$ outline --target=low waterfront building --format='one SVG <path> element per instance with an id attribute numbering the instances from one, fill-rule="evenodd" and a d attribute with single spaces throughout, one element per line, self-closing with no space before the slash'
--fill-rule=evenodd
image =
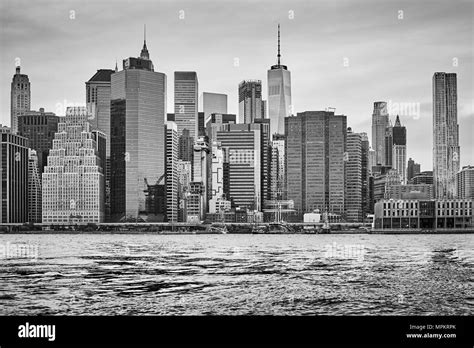
<path id="1" fill-rule="evenodd" d="M 388 200 L 384 199 L 375 204 L 375 220 L 374 225 L 375 229 L 397 230 L 400 229 L 433 229 L 433 230 L 474 228 L 472 212 L 472 199 L 462 199 L 424 200 L 412 199 Z"/>
<path id="2" fill-rule="evenodd" d="M 463 167 L 461 171 L 458 172 L 456 176 L 457 198 L 474 198 L 474 166 L 467 165 Z"/>

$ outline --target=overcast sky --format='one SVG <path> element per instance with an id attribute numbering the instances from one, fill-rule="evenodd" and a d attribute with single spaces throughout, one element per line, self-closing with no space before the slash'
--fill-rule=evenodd
<path id="1" fill-rule="evenodd" d="M 100 68 L 114 68 L 117 58 L 120 69 L 122 58 L 139 55 L 143 42 L 143 24 L 147 25 L 147 45 L 156 70 L 168 75 L 168 113 L 173 111 L 173 72 L 179 70 L 197 71 L 200 91 L 227 93 L 229 113 L 238 113 L 237 88 L 242 79 L 262 79 L 266 95 L 266 70 L 276 62 L 276 27 L 281 22 L 282 61 L 292 73 L 292 97 L 295 112 L 336 107 L 336 113 L 347 114 L 348 124 L 357 132 L 367 132 L 371 136 L 371 117 L 374 101 L 390 101 L 394 112 L 401 102 L 420 106 L 420 112 L 401 116 L 401 123 L 407 127 L 408 156 L 422 164 L 422 170 L 432 170 L 432 76 L 435 71 L 456 72 L 458 80 L 458 120 L 460 128 L 461 165 L 474 164 L 473 142 L 474 124 L 474 59 L 473 0 L 436 1 L 350 1 L 332 0 L 290 1 L 144 1 L 44 1 L 0 0 L 0 123 L 10 125 L 10 83 L 15 70 L 15 58 L 21 58 L 22 73 L 29 74 L 32 92 L 32 109 L 44 108 L 53 112 L 67 104 L 85 104 L 85 82 Z"/>

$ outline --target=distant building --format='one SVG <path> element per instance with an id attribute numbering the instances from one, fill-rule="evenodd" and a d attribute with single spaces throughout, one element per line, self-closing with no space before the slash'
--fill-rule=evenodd
<path id="1" fill-rule="evenodd" d="M 397 171 L 401 178 L 402 184 L 407 184 L 406 166 L 407 167 L 406 157 L 407 153 L 406 136 L 406 127 L 402 126 L 400 122 L 399 116 L 397 115 L 395 124 L 392 129 L 393 140 L 392 149 L 391 164 L 393 168 Z"/>
<path id="2" fill-rule="evenodd" d="M 412 158 L 409 158 L 408 162 L 407 171 L 407 182 L 410 183 L 411 183 L 412 178 L 420 173 L 421 169 L 420 164 L 415 162 Z"/>
<path id="3" fill-rule="evenodd" d="M 19 135 L 11 133 L 11 129 L 0 125 L 0 172 L 1 176 L 0 195 L 0 223 L 24 223 L 28 221 L 28 163 L 29 159 L 28 152 L 28 139 Z"/>
<path id="4" fill-rule="evenodd" d="M 164 181 L 165 171 L 165 130 L 164 125 L 166 114 L 166 74 L 154 71 L 145 42 L 140 57 L 125 59 L 123 65 L 124 70 L 111 74 L 111 81 L 111 181 L 111 212 L 113 221 L 163 221 L 166 215 L 166 198 Z"/>
<path id="5" fill-rule="evenodd" d="M 472 199 L 435 200 L 417 199 L 399 200 L 382 200 L 376 203 L 375 208 L 375 218 L 374 223 L 375 229 L 387 229 L 391 230 L 404 229 L 440 230 L 473 228 Z"/>
<path id="6" fill-rule="evenodd" d="M 387 187 L 387 191 L 384 196 L 387 199 L 434 199 L 433 184 L 394 184 Z"/>
<path id="7" fill-rule="evenodd" d="M 207 135 L 205 133 L 205 116 L 204 112 L 198 112 L 198 137 Z"/>
<path id="8" fill-rule="evenodd" d="M 448 199 L 456 197 L 456 175 L 460 168 L 459 126 L 457 120 L 457 79 L 455 73 L 436 72 L 433 76 L 433 173 L 435 194 L 438 199 L 446 198 Z"/>
<path id="9" fill-rule="evenodd" d="M 187 197 L 190 192 L 190 186 L 192 179 L 192 166 L 191 162 L 187 161 L 183 161 L 178 159 L 177 163 L 178 185 L 178 222 L 186 222 L 186 218 L 187 214 L 186 209 L 187 204 L 186 203 Z"/>
<path id="10" fill-rule="evenodd" d="M 345 161 L 346 171 L 345 181 L 346 185 L 346 195 L 345 200 L 346 220 L 349 222 L 362 222 L 363 218 L 362 195 L 362 135 L 359 133 L 354 133 L 350 127 L 347 130 L 347 149 Z"/>
<path id="11" fill-rule="evenodd" d="M 216 141 L 220 143 L 225 152 L 224 175 L 224 191 L 228 194 L 228 198 L 232 203 L 232 208 L 238 208 L 261 211 L 263 202 L 261 197 L 265 194 L 262 187 L 263 157 L 262 153 L 263 149 L 264 130 L 265 124 L 223 124 L 217 134 Z"/>
<path id="12" fill-rule="evenodd" d="M 286 161 L 287 200 L 294 200 L 294 208 L 301 216 L 301 220 L 305 212 L 312 212 L 316 209 L 340 215 L 344 215 L 345 201 L 345 165 L 344 158 L 346 150 L 346 115 L 336 115 L 332 112 L 326 111 L 307 111 L 302 113 L 298 113 L 296 117 L 285 117 L 285 132 L 286 142 L 285 147 Z"/>
<path id="13" fill-rule="evenodd" d="M 401 185 L 401 180 L 400 176 L 396 170 L 392 169 L 388 169 L 388 170 L 379 174 L 374 177 L 374 203 L 385 198 L 388 198 L 388 196 L 391 191 L 391 186 L 397 185 Z"/>
<path id="14" fill-rule="evenodd" d="M 190 133 L 189 129 L 183 129 L 183 130 L 180 137 L 179 135 L 178 148 L 178 157 L 180 160 L 192 162 L 193 158 L 193 156 L 194 138 L 190 135 Z"/>
<path id="15" fill-rule="evenodd" d="M 273 139 L 271 143 L 272 150 L 271 171 L 271 200 L 286 200 L 287 189 L 286 188 L 286 169 L 285 162 L 286 164 L 285 147 L 285 136 L 282 134 L 273 134 Z"/>
<path id="16" fill-rule="evenodd" d="M 257 119 L 263 118 L 264 112 L 264 106 L 262 100 L 262 84 L 260 80 L 243 80 L 239 85 L 239 119 L 238 123 L 248 123 L 246 124 L 254 123 L 254 120 Z"/>
<path id="17" fill-rule="evenodd" d="M 166 147 L 165 145 L 166 155 L 165 171 L 166 173 L 165 179 L 166 195 L 166 202 L 167 222 L 178 222 L 178 133 L 177 126 L 174 122 L 168 121 L 166 123 Z"/>
<path id="18" fill-rule="evenodd" d="M 211 161 L 212 161 L 211 168 L 211 178 L 209 208 L 209 213 L 218 213 L 223 210 L 227 210 L 231 208 L 231 204 L 230 201 L 226 200 L 226 196 L 224 190 L 224 150 L 219 142 L 212 142 Z"/>
<path id="19" fill-rule="evenodd" d="M 211 116 L 211 114 L 227 114 L 228 110 L 227 105 L 228 107 L 227 100 L 228 98 L 226 94 L 215 93 L 203 92 L 202 97 L 202 101 L 204 117 L 205 124 Z"/>
<path id="20" fill-rule="evenodd" d="M 88 120 L 90 116 L 85 107 L 67 107 L 65 121 L 60 123 L 48 159 L 48 163 L 42 175 L 42 223 L 56 224 L 73 223 L 98 223 L 104 221 L 104 177 L 96 144 Z"/>
<path id="21" fill-rule="evenodd" d="M 236 122 L 236 115 L 234 114 L 226 114 L 212 113 L 206 124 L 206 134 L 209 138 L 209 142 L 211 143 L 216 140 L 217 134 L 217 132 L 222 124 L 235 124 Z"/>
<path id="22" fill-rule="evenodd" d="M 280 27 L 278 24 L 278 43 L 277 64 L 272 66 L 267 72 L 268 90 L 268 116 L 271 122 L 270 134 L 284 134 L 285 130 L 285 117 L 293 115 L 291 93 L 291 72 L 288 70 L 286 65 L 280 64 Z"/>
<path id="23" fill-rule="evenodd" d="M 374 102 L 374 109 L 372 117 L 372 146 L 375 151 L 375 165 L 387 165 L 387 160 L 385 154 L 385 136 L 386 128 L 389 127 L 389 115 L 387 109 L 387 102 Z"/>
<path id="24" fill-rule="evenodd" d="M 40 111 L 27 111 L 17 117 L 18 127 L 18 134 L 24 137 L 28 138 L 28 146 L 36 151 L 38 162 L 38 168 L 41 175 L 47 163 L 47 159 L 49 152 L 53 145 L 53 140 L 58 128 L 58 123 L 64 118 L 57 116 L 51 112 L 45 112 L 43 108 L 40 108 Z"/>
<path id="25" fill-rule="evenodd" d="M 28 222 L 33 223 L 42 223 L 42 196 L 41 175 L 38 168 L 38 158 L 35 150 L 29 149 L 28 168 Z"/>
<path id="26" fill-rule="evenodd" d="M 175 119 L 178 129 L 178 133 L 180 137 L 185 129 L 189 129 L 189 135 L 195 140 L 198 135 L 198 80 L 196 72 L 190 71 L 176 71 L 174 74 L 174 109 Z"/>
<path id="27" fill-rule="evenodd" d="M 362 216 L 364 220 L 369 213 L 373 213 L 373 206 L 371 198 L 370 185 L 370 177 L 371 173 L 370 164 L 370 147 L 368 137 L 366 133 L 360 133 L 362 138 L 361 147 L 361 170 L 362 190 Z"/>
<path id="28" fill-rule="evenodd" d="M 461 171 L 458 172 L 456 176 L 457 186 L 457 198 L 469 198 L 474 199 L 474 166 L 468 166 L 463 167 Z"/>
<path id="29" fill-rule="evenodd" d="M 29 80 L 28 75 L 20 73 L 20 66 L 16 66 L 16 72 L 13 76 L 11 87 L 11 132 L 15 135 L 18 131 L 18 117 L 31 110 L 31 93 L 30 84 Z"/>
<path id="30" fill-rule="evenodd" d="M 416 175 L 411 179 L 411 183 L 414 184 L 432 184 L 434 183 L 433 176 L 433 172 L 431 171 L 424 171 Z M 436 191 L 434 194 L 436 195 Z"/>
<path id="31" fill-rule="evenodd" d="M 199 217 L 200 220 L 204 220 L 207 209 L 208 198 L 207 194 L 208 190 L 208 163 L 210 160 L 210 152 L 209 145 L 205 137 L 198 137 L 194 145 L 193 164 L 193 172 L 192 183 L 197 190 L 197 183 L 201 184 L 199 189 L 201 196 L 200 195 L 199 210 L 200 210 Z M 188 212 L 189 215 L 189 209 Z"/>

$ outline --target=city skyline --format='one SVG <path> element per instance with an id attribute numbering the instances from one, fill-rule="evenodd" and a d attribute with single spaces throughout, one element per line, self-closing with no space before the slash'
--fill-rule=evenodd
<path id="1" fill-rule="evenodd" d="M 394 3 L 379 5 L 370 0 L 360 4 L 366 11 L 358 9 L 358 20 L 350 18 L 355 5 L 348 2 L 332 4 L 321 0 L 311 5 L 301 1 L 290 5 L 280 2 L 254 4 L 254 14 L 248 11 L 249 3 L 233 5 L 232 10 L 245 12 L 247 27 L 250 22 L 260 35 L 251 35 L 249 30 L 234 20 L 222 4 L 212 14 L 206 13 L 207 5 L 196 5 L 189 2 L 149 4 L 149 15 L 134 15 L 143 9 L 128 8 L 123 2 L 117 2 L 99 24 L 94 14 L 105 4 L 86 4 L 72 1 L 50 13 L 42 5 L 28 4 L 31 12 L 16 12 L 15 7 L 2 3 L 1 16 L 5 35 L 1 36 L 3 50 L 1 56 L 3 85 L 0 91 L 1 109 L 0 124 L 9 125 L 9 86 L 15 70 L 15 58 L 20 58 L 22 73 L 28 74 L 31 84 L 31 106 L 34 111 L 44 106 L 45 111 L 56 112 L 57 104 L 76 103 L 85 106 L 84 83 L 99 69 L 112 69 L 117 61 L 136 55 L 143 40 L 143 23 L 147 23 L 147 45 L 157 70 L 172 76 L 174 71 L 187 70 L 197 71 L 200 83 L 200 93 L 204 91 L 227 94 L 229 98 L 229 113 L 238 114 L 238 83 L 244 79 L 261 79 L 263 84 L 263 99 L 267 99 L 266 70 L 276 62 L 276 48 L 275 31 L 277 24 L 281 24 L 283 62 L 291 67 L 294 113 L 335 107 L 338 113 L 347 114 L 347 123 L 356 132 L 370 132 L 373 101 L 388 101 L 391 120 L 397 115 L 391 112 L 403 103 L 418 103 L 420 115 L 400 116 L 402 124 L 407 127 L 407 156 L 421 164 L 422 171 L 431 170 L 431 134 L 425 130 L 432 125 L 431 76 L 436 71 L 456 72 L 458 78 L 458 120 L 460 127 L 461 167 L 473 163 L 471 132 L 473 128 L 472 48 L 469 44 L 472 22 L 469 17 L 470 3 L 458 0 L 457 6 L 435 2 L 428 8 L 418 4 Z M 118 44 L 113 39 L 116 18 L 128 15 L 131 30 L 123 34 Z M 32 30 L 40 24 L 50 46 L 40 41 L 42 55 L 31 55 L 38 47 Z M 218 20 L 219 36 L 208 26 L 200 26 L 209 16 L 225 18 L 223 26 Z M 199 35 L 211 35 L 215 44 L 193 43 L 187 37 L 191 39 Z M 325 13 L 317 29 L 308 27 L 312 14 Z M 172 93 L 167 94 L 167 112 L 173 111 Z M 194 48 L 197 54 L 185 56 L 179 54 L 180 50 Z M 221 69 L 225 78 L 215 80 L 212 74 Z M 32 33 L 24 38 L 12 23 L 21 23 L 21 33 Z M 96 29 L 103 28 L 92 38 L 87 31 Z M 413 33 L 409 42 L 404 40 L 404 34 Z M 89 50 L 76 49 L 82 45 L 96 48 Z M 172 91 L 172 81 L 168 81 L 168 91 Z M 151 19 L 160 16 L 160 24 Z M 364 37 L 364 42 L 357 41 L 357 37 Z M 41 18 L 41 24 L 31 15 Z M 176 44 L 177 37 L 183 44 Z M 446 49 L 439 53 L 444 44 Z"/>

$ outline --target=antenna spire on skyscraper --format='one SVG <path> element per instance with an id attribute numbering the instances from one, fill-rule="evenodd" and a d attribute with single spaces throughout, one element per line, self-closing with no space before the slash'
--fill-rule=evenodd
<path id="1" fill-rule="evenodd" d="M 277 57 L 278 61 L 277 64 L 279 67 L 280 63 L 280 56 L 281 58 L 280 51 L 280 24 L 278 24 L 278 52 Z"/>
<path id="2" fill-rule="evenodd" d="M 144 24 L 144 42 L 142 50 L 140 56 L 140 58 L 149 60 L 149 53 L 147 49 L 146 42 L 146 24 Z"/>

